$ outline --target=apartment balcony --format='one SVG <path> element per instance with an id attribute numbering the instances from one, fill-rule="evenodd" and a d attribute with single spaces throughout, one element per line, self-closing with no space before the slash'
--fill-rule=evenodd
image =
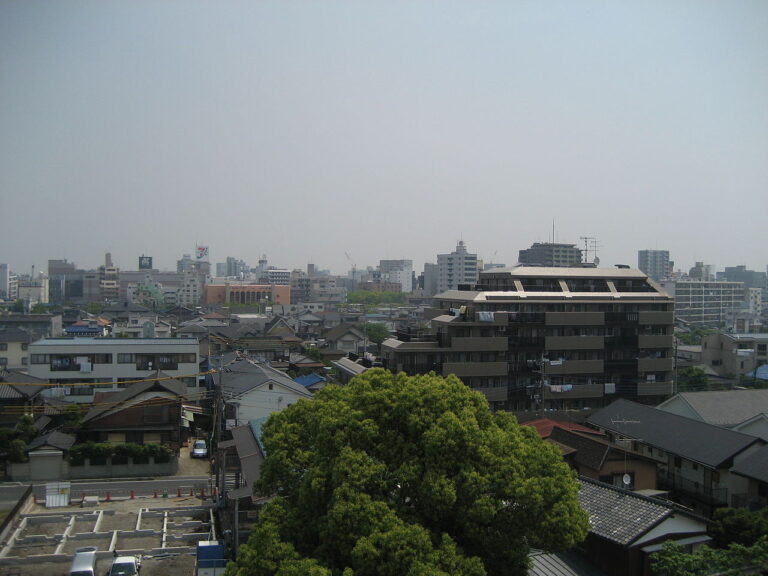
<path id="1" fill-rule="evenodd" d="M 483 393 L 486 397 L 488 401 L 500 401 L 502 402 L 508 400 L 508 390 L 506 386 L 501 387 L 492 387 L 472 388 L 472 390 Z"/>
<path id="2" fill-rule="evenodd" d="M 643 372 L 669 372 L 673 370 L 674 364 L 674 358 L 640 358 L 638 361 L 638 371 Z"/>
<path id="3" fill-rule="evenodd" d="M 546 325 L 551 326 L 602 326 L 605 322 L 605 313 L 601 312 L 546 312 Z"/>
<path id="4" fill-rule="evenodd" d="M 674 337 L 671 335 L 640 335 L 638 338 L 638 348 L 666 348 L 671 349 L 674 345 Z"/>
<path id="5" fill-rule="evenodd" d="M 605 338 L 602 336 L 548 336 L 545 340 L 545 348 L 548 350 L 600 350 L 604 348 Z"/>
<path id="6" fill-rule="evenodd" d="M 605 322 L 608 324 L 626 324 L 628 323 L 633 324 L 638 322 L 639 318 L 639 312 L 605 312 Z"/>
<path id="7" fill-rule="evenodd" d="M 544 364 L 543 373 L 549 375 L 587 374 L 599 374 L 603 373 L 604 367 L 604 360 L 565 360 L 561 363 L 551 362 Z"/>
<path id="8" fill-rule="evenodd" d="M 508 344 L 506 337 L 452 337 L 450 340 L 450 346 L 451 350 L 462 351 L 506 351 Z"/>
<path id="9" fill-rule="evenodd" d="M 509 323 L 516 324 L 544 324 L 545 320 L 545 313 L 510 313 L 508 317 Z"/>
<path id="10" fill-rule="evenodd" d="M 648 325 L 661 324 L 670 325 L 674 324 L 674 312 L 670 311 L 640 311 L 638 320 L 640 324 Z"/>
<path id="11" fill-rule="evenodd" d="M 637 385 L 637 396 L 669 396 L 673 394 L 673 382 L 669 381 L 664 382 L 639 382 Z"/>
<path id="12" fill-rule="evenodd" d="M 588 398 L 599 398 L 604 396 L 604 384 L 584 384 L 580 385 L 574 384 L 570 390 L 566 391 L 562 391 L 562 387 L 553 389 L 549 386 L 543 386 L 543 398 L 546 400 L 558 400 Z"/>
<path id="13" fill-rule="evenodd" d="M 728 488 L 715 488 L 698 483 L 674 474 L 668 474 L 660 472 L 658 476 L 658 485 L 659 489 L 667 490 L 691 497 L 704 503 L 716 507 L 723 507 L 728 505 Z"/>
<path id="14" fill-rule="evenodd" d="M 522 337 L 512 336 L 508 338 L 509 349 L 534 349 L 538 350 L 545 348 L 545 338 L 540 338 Z"/>
<path id="15" fill-rule="evenodd" d="M 445 376 L 453 374 L 460 378 L 465 377 L 477 377 L 508 376 L 508 366 L 507 362 L 455 362 L 451 363 L 445 362 L 443 366 L 442 374 Z"/>

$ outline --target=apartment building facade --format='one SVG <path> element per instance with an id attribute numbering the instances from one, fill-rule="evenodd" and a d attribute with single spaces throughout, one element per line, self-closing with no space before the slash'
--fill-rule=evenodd
<path id="1" fill-rule="evenodd" d="M 477 254 L 468 253 L 466 246 L 463 240 L 458 243 L 454 252 L 447 254 L 439 254 L 437 266 L 437 293 L 457 289 L 460 285 L 469 284 L 474 284 L 478 278 L 478 263 Z"/>
<path id="2" fill-rule="evenodd" d="M 739 310 L 745 304 L 745 291 L 743 282 L 735 282 L 700 280 L 670 280 L 659 283 L 675 299 L 675 318 L 689 325 L 708 326 L 719 327 L 727 321 L 728 317 Z"/>
<path id="3" fill-rule="evenodd" d="M 454 374 L 472 388 L 483 392 L 494 409 L 564 408 L 575 409 L 600 407 L 618 397 L 630 398 L 646 403 L 657 403 L 672 394 L 673 386 L 673 299 L 641 271 L 625 269 L 517 267 L 483 272 L 474 290 L 451 290 L 437 295 L 428 333 L 398 333 L 398 338 L 386 340 L 381 347 L 384 366 L 395 372 Z"/>
<path id="4" fill-rule="evenodd" d="M 139 338 L 135 339 L 109 338 L 54 338 L 40 340 L 29 345 L 29 375 L 59 385 L 48 390 L 48 394 L 68 396 L 71 401 L 86 403 L 92 402 L 95 393 L 121 390 L 127 387 L 129 382 L 149 378 L 159 373 L 178 379 L 186 383 L 188 389 L 193 390 L 199 388 L 199 344 L 195 338 Z"/>
<path id="5" fill-rule="evenodd" d="M 638 269 L 640 270 L 656 281 L 664 280 L 670 277 L 673 271 L 674 263 L 670 258 L 668 250 L 640 250 L 638 253 Z"/>
<path id="6" fill-rule="evenodd" d="M 731 334 L 715 333 L 705 336 L 702 342 L 702 362 L 713 368 L 720 376 L 732 378 L 752 372 L 761 366 L 768 364 L 768 334 Z"/>
<path id="7" fill-rule="evenodd" d="M 582 261 L 582 251 L 575 244 L 571 244 L 548 242 L 535 242 L 530 248 L 519 251 L 518 261 L 521 265 L 553 267 L 577 267 L 581 265 Z"/>

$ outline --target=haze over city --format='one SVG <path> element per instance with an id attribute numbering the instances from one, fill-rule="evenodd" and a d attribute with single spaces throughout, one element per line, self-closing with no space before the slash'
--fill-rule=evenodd
<path id="1" fill-rule="evenodd" d="M 602 265 L 636 264 L 637 249 L 661 248 L 685 271 L 698 259 L 720 266 L 741 264 L 764 270 L 768 196 L 768 4 L 757 2 L 482 2 L 132 2 L 27 2 L 0 3 L 0 259 L 19 271 L 44 270 L 48 258 L 67 258 L 85 268 L 100 265 L 107 250 L 121 269 L 135 268 L 138 254 L 152 255 L 158 268 L 174 268 L 176 260 L 199 244 L 210 246 L 212 263 L 233 255 L 254 264 L 262 253 L 278 266 L 303 269 L 309 261 L 337 273 L 390 258 L 412 258 L 416 270 L 462 240 L 484 260 L 514 264 L 519 250 L 551 238 L 554 221 L 556 240 L 581 244 L 580 236 L 597 237 Z"/>

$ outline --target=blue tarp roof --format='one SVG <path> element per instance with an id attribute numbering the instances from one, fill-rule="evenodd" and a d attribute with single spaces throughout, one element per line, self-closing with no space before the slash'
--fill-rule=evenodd
<path id="1" fill-rule="evenodd" d="M 317 374 L 314 373 L 306 375 L 300 376 L 295 378 L 294 381 L 306 387 L 313 385 L 319 382 L 325 382 L 327 379 Z"/>
<path id="2" fill-rule="evenodd" d="M 262 425 L 267 421 L 268 417 L 263 417 L 249 421 L 249 424 L 253 433 L 254 437 L 258 443 L 261 450 L 264 455 L 267 455 L 262 442 Z"/>
<path id="3" fill-rule="evenodd" d="M 756 378 L 762 380 L 768 380 L 768 363 L 759 367 L 754 371 L 747 373 L 746 376 L 752 378 Z M 757 373 L 755 376 L 755 371 Z"/>

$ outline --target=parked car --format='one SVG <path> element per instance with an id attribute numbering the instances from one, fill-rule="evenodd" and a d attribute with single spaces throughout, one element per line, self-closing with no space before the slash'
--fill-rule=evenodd
<path id="1" fill-rule="evenodd" d="M 205 440 L 195 440 L 190 455 L 193 458 L 208 458 L 208 450 L 207 445 Z"/>
<path id="2" fill-rule="evenodd" d="M 119 556 L 114 559 L 107 576 L 137 576 L 141 569 L 141 561 L 139 557 L 135 556 Z"/>
<path id="3" fill-rule="evenodd" d="M 69 576 L 95 576 L 96 564 L 96 547 L 84 547 L 76 549 L 72 564 L 69 572 Z"/>

